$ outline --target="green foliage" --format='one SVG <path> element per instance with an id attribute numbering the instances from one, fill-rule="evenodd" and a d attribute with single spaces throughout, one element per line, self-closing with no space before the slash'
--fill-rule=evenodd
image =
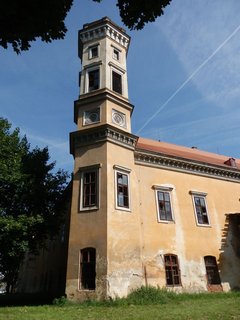
<path id="1" fill-rule="evenodd" d="M 42 41 L 49 42 L 56 39 L 63 39 L 67 30 L 64 21 L 68 12 L 72 6 L 73 0 L 20 0 L 2 0 L 0 3 L 0 46 L 6 49 L 10 43 L 17 54 L 24 50 L 28 50 L 30 47 L 30 42 L 36 40 L 36 38 L 40 37 Z"/>
<path id="2" fill-rule="evenodd" d="M 71 304 L 67 299 L 65 296 L 61 296 L 60 298 L 55 298 L 53 301 L 53 305 L 63 307 L 61 306 L 65 306 Z"/>
<path id="3" fill-rule="evenodd" d="M 125 320 L 144 319 L 168 320 L 173 319 L 184 320 L 188 319 L 195 320 L 208 320 L 212 319 L 217 320 L 227 320 L 240 319 L 240 311 L 239 307 L 240 299 L 240 294 L 231 292 L 229 293 L 219 293 L 213 294 L 209 293 L 201 294 L 174 294 L 174 299 L 167 299 L 166 303 L 155 303 L 151 304 L 147 302 L 146 304 L 117 304 L 113 301 L 105 302 L 96 302 L 93 304 L 77 304 L 63 303 L 51 305 L 24 307 L 6 307 L 0 308 L 0 319 L 23 320 L 40 320 L 44 319 L 49 320 L 68 320 L 87 319 L 98 320 L 102 319 L 107 320 Z M 167 291 L 161 293 L 168 295 Z M 151 295 L 154 291 L 150 288 Z"/>
<path id="4" fill-rule="evenodd" d="M 170 4 L 171 0 L 157 0 L 159 1 L 153 0 L 118 0 L 116 5 L 119 9 L 120 15 L 124 24 L 131 29 L 135 29 L 138 30 L 144 27 L 146 23 L 151 22 L 155 22 L 156 18 L 164 14 L 163 10 L 166 6 Z M 100 2 L 103 0 L 92 0 L 96 2 Z"/>
<path id="5" fill-rule="evenodd" d="M 171 300 L 175 299 L 176 301 L 177 294 L 171 291 L 167 291 L 167 290 L 154 287 L 150 286 L 144 287 L 146 286 L 142 286 L 141 288 L 135 290 L 128 295 L 127 298 L 123 299 L 124 300 L 129 304 L 138 305 L 159 304 L 164 304 Z"/>
<path id="6" fill-rule="evenodd" d="M 2 0 L 0 3 L 0 46 L 7 49 L 10 44 L 16 53 L 27 50 L 31 47 L 30 43 L 38 38 L 45 42 L 51 42 L 57 39 L 63 39 L 67 31 L 64 21 L 73 4 L 73 0 L 18 0 Z M 116 5 L 119 9 L 120 15 L 124 24 L 131 29 L 142 29 L 146 23 L 155 21 L 156 18 L 163 15 L 165 7 L 170 4 L 171 0 L 117 0 Z M 92 0 L 95 2 L 100 2 L 103 0 Z"/>
<path id="7" fill-rule="evenodd" d="M 7 291 L 14 287 L 17 278 L 20 265 L 27 251 L 37 253 L 40 248 L 43 247 L 47 238 L 52 237 L 58 232 L 62 219 L 62 196 L 66 187 L 67 177 L 67 173 L 62 171 L 51 173 L 56 163 L 49 163 L 50 158 L 47 148 L 42 149 L 36 148 L 31 150 L 26 138 L 21 138 L 18 129 L 11 131 L 11 126 L 7 120 L 0 118 L 0 231 L 0 272 L 3 277 L 3 281 L 7 283 Z"/>

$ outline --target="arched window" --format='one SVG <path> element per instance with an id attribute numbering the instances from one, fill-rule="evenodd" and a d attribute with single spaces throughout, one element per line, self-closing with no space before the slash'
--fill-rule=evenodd
<path id="1" fill-rule="evenodd" d="M 205 256 L 204 259 L 206 269 L 207 281 L 209 285 L 216 285 L 221 284 L 221 282 L 220 278 L 217 264 L 216 259 L 214 256 Z"/>
<path id="2" fill-rule="evenodd" d="M 95 290 L 96 284 L 95 286 L 96 270 L 96 249 L 94 248 L 85 248 L 81 250 L 80 255 L 80 289 L 85 290 L 83 289 L 91 290 Z"/>
<path id="3" fill-rule="evenodd" d="M 164 255 L 165 268 L 166 278 L 166 284 L 169 286 L 181 285 L 180 272 L 177 255 L 169 254 L 165 254 L 167 255 Z"/>

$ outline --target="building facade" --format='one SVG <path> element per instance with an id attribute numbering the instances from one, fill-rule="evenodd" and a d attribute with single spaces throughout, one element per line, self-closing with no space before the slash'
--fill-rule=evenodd
<path id="1" fill-rule="evenodd" d="M 78 129 L 70 135 L 70 147 L 74 160 L 74 169 L 66 283 L 66 292 L 68 299 L 78 301 L 91 298 L 101 299 L 125 296 L 135 289 L 143 285 L 150 285 L 170 288 L 174 290 L 191 292 L 228 290 L 240 287 L 240 245 L 239 241 L 240 211 L 240 160 L 206 152 L 193 148 L 188 148 L 138 137 L 131 132 L 131 118 L 133 107 L 128 98 L 126 59 L 131 38 L 122 29 L 106 17 L 92 23 L 85 24 L 79 32 L 79 54 L 82 64 L 82 70 L 80 74 L 80 95 L 74 106 L 74 119 Z"/>

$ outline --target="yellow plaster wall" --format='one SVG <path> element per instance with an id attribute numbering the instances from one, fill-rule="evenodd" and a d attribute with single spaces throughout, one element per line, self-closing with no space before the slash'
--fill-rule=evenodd
<path id="1" fill-rule="evenodd" d="M 156 285 L 165 286 L 165 281 L 163 255 L 167 253 L 172 253 L 178 255 L 181 272 L 182 284 L 184 289 L 189 291 L 206 290 L 206 273 L 203 259 L 205 255 L 211 255 L 215 256 L 219 264 L 220 274 L 226 290 L 231 287 L 228 282 L 235 282 L 236 287 L 240 285 L 239 277 L 237 276 L 240 264 L 239 259 L 235 259 L 234 254 L 230 254 L 230 258 L 234 259 L 236 265 L 232 265 L 232 272 L 236 275 L 234 280 L 231 278 L 229 271 L 227 276 L 221 269 L 221 262 L 224 251 L 222 244 L 224 240 L 224 231 L 226 219 L 226 214 L 240 212 L 240 204 L 239 200 L 240 190 L 240 184 L 211 178 L 145 166 L 137 165 L 136 170 L 138 178 L 140 194 L 140 216 L 143 222 L 142 234 L 143 238 L 143 260 L 152 284 Z M 172 207 L 175 221 L 170 223 L 158 222 L 157 217 L 157 206 L 155 198 L 155 191 L 152 187 L 153 185 L 172 186 L 173 190 L 171 193 Z M 210 226 L 197 226 L 194 212 L 194 208 L 192 198 L 190 191 L 197 191 L 207 193 L 206 200 L 210 222 Z M 158 277 L 161 269 L 163 277 Z"/>
<path id="2" fill-rule="evenodd" d="M 106 145 L 99 144 L 94 146 L 78 149 L 76 156 L 74 172 L 72 202 L 70 227 L 68 261 L 67 278 L 66 292 L 69 298 L 70 299 L 77 300 L 85 299 L 89 297 L 99 298 L 106 294 L 106 278 L 107 268 L 106 251 L 107 245 L 106 241 L 107 231 L 107 213 L 106 196 L 107 192 L 106 175 Z M 79 211 L 79 197 L 80 179 L 79 168 L 93 165 L 101 164 L 100 173 L 100 210 Z M 81 249 L 87 247 L 92 247 L 96 248 L 96 267 L 96 292 L 82 291 L 79 290 L 79 254 Z"/>
<path id="3" fill-rule="evenodd" d="M 134 288 L 141 286 L 142 282 L 141 244 L 140 235 L 140 224 L 138 212 L 138 183 L 136 175 L 133 155 L 133 151 L 111 143 L 109 143 L 107 147 L 107 152 L 108 156 L 107 160 L 108 166 L 108 219 L 107 223 L 108 227 L 107 237 L 108 245 L 107 250 L 108 254 L 108 295 L 113 297 L 118 296 L 125 296 Z M 114 166 L 118 166 L 130 170 L 130 211 L 126 210 L 120 210 L 116 208 L 115 177 L 115 170 Z"/>

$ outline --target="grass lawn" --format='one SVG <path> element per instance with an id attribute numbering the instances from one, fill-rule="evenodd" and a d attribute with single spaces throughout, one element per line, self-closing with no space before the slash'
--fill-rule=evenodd
<path id="1" fill-rule="evenodd" d="M 161 292 L 157 298 L 153 291 L 149 296 L 146 292 L 144 294 L 136 295 L 132 298 L 120 299 L 111 302 L 92 302 L 81 304 L 76 304 L 64 303 L 60 305 L 27 306 L 17 307 L 0 307 L 0 320 L 70 320 L 89 319 L 93 320 L 98 319 L 115 320 L 119 319 L 123 320 L 128 319 L 142 319 L 147 320 L 154 319 L 160 319 L 164 320 L 169 319 L 183 320 L 198 319 L 203 320 L 207 319 L 211 320 L 222 319 L 240 319 L 240 293 L 197 294 L 177 294 Z"/>

